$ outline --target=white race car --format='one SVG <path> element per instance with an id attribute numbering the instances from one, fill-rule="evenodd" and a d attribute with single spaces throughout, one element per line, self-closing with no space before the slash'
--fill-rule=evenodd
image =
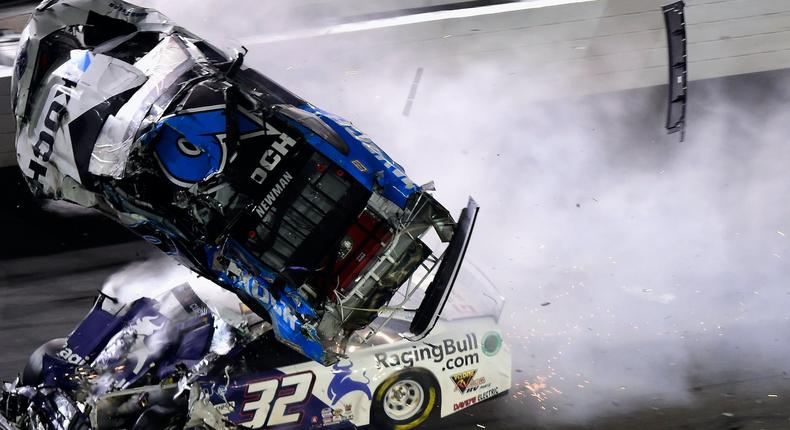
<path id="1" fill-rule="evenodd" d="M 204 383 L 202 388 L 211 394 L 211 402 L 233 422 L 249 428 L 278 428 L 283 424 L 298 424 L 303 428 L 359 427 L 371 424 L 376 429 L 408 430 L 423 424 L 430 418 L 443 417 L 508 391 L 511 385 L 510 365 L 511 357 L 495 319 L 491 315 L 440 322 L 429 338 L 413 343 L 398 337 L 397 331 L 408 327 L 408 323 L 397 320 L 390 321 L 388 330 L 379 331 L 373 339 L 373 346 L 361 346 L 340 362 L 331 367 L 323 367 L 271 341 L 265 352 L 254 348 L 248 350 L 254 358 L 244 357 L 244 366 L 253 361 L 260 363 L 260 370 L 245 374 L 243 379 L 233 381 L 222 394 L 211 391 L 211 383 Z"/>
<path id="2" fill-rule="evenodd" d="M 279 430 L 370 427 L 376 430 L 409 430 L 435 418 L 443 417 L 508 391 L 511 386 L 511 354 L 497 321 L 503 303 L 485 282 L 473 282 L 475 273 L 462 269 L 456 289 L 432 333 L 421 340 L 408 340 L 409 313 L 401 311 L 380 314 L 369 330 L 356 332 L 343 359 L 328 368 L 274 340 L 273 328 L 229 292 L 215 288 L 209 281 L 195 277 L 183 279 L 186 283 L 151 298 L 129 293 L 129 284 L 105 287 L 94 308 L 68 338 L 49 342 L 33 354 L 21 381 L 0 389 L 0 430 L 35 427 L 43 429 L 169 428 L 230 429 L 239 427 Z M 151 282 L 138 280 L 149 290 Z"/>

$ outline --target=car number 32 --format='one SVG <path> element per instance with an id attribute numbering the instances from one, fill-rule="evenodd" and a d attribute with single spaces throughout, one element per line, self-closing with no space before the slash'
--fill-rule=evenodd
<path id="1" fill-rule="evenodd" d="M 252 413 L 252 417 L 249 421 L 239 424 L 245 427 L 254 429 L 299 423 L 302 419 L 303 412 L 288 413 L 288 409 L 305 403 L 308 399 L 315 381 L 315 375 L 311 372 L 294 374 L 266 380 L 249 383 L 246 389 L 245 400 L 242 409 L 243 415 L 248 416 Z"/>

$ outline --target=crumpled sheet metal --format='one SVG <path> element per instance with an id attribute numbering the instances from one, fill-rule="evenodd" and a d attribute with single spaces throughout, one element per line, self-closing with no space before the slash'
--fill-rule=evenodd
<path id="1" fill-rule="evenodd" d="M 48 121 L 59 115 L 69 120 L 78 118 L 112 96 L 142 85 L 147 79 L 144 74 L 129 64 L 108 56 L 81 50 L 71 51 L 71 58 L 55 70 L 39 91 L 47 91 L 46 106 L 61 106 L 59 111 L 49 111 L 38 115 L 48 115 Z M 76 167 L 74 151 L 64 145 L 50 143 L 48 147 L 44 145 L 42 151 L 48 150 L 50 154 L 46 162 L 54 174 L 47 174 L 43 185 L 45 193 L 52 194 L 61 189 L 64 178 L 69 177 L 79 180 L 80 175 Z M 30 142 L 38 142 L 49 122 L 33 116 L 29 121 L 21 125 L 18 142 L 26 139 Z M 20 160 L 35 159 L 34 149 L 40 146 L 40 142 L 35 144 L 17 144 L 17 152 Z M 58 127 L 55 131 L 54 142 L 65 141 L 64 135 L 69 132 L 69 127 Z M 21 168 L 27 167 L 22 163 Z"/>
<path id="2" fill-rule="evenodd" d="M 41 109 L 28 109 L 32 91 L 48 91 L 47 107 L 55 100 L 68 105 L 64 113 L 46 112 L 46 115 L 62 115 L 61 121 L 66 125 L 91 109 L 129 90 L 138 89 L 123 109 L 106 121 L 102 128 L 90 159 L 88 170 L 92 174 L 121 179 L 141 124 L 146 124 L 146 115 L 154 115 L 150 122 L 156 121 L 160 113 L 154 109 L 156 100 L 197 62 L 206 60 L 189 40 L 196 37 L 182 28 L 174 26 L 164 15 L 151 9 L 137 8 L 125 3 L 104 3 L 87 0 L 62 0 L 34 13 L 20 40 L 20 52 L 15 69 L 12 93 L 20 90 L 15 100 L 15 114 L 20 125 L 20 135 L 34 145 L 42 131 Z M 35 88 L 29 88 L 36 68 L 35 62 L 42 38 L 68 27 L 86 25 L 90 12 L 122 20 L 135 25 L 138 31 L 129 35 L 118 36 L 96 47 L 92 51 L 76 50 L 71 53 L 71 59 Z M 71 177 L 82 183 L 72 152 L 55 146 L 53 155 L 44 160 L 48 171 L 41 190 L 45 196 L 56 196 L 64 177 Z M 133 64 L 102 54 L 116 47 L 138 33 L 147 31 L 171 34 L 175 29 L 179 35 L 166 36 L 157 47 Z M 31 170 L 29 177 L 34 173 L 26 161 L 36 158 L 31 145 L 19 143 L 24 139 L 17 139 L 17 151 L 20 168 Z M 62 136 L 68 132 L 68 126 L 57 127 L 55 142 L 69 141 Z M 61 79 L 71 82 L 63 86 Z M 30 118 L 26 117 L 28 111 L 33 113 Z M 30 124 L 39 125 L 33 130 Z"/>
<path id="3" fill-rule="evenodd" d="M 48 5 L 44 1 L 32 16 L 30 23 L 23 32 L 20 39 L 20 46 L 26 47 L 28 53 L 27 58 L 37 58 L 39 40 L 59 30 L 72 26 L 86 25 L 90 11 L 117 19 L 129 21 L 136 25 L 139 31 L 148 31 L 170 33 L 175 29 L 188 34 L 185 30 L 178 27 L 164 15 L 155 10 L 146 8 L 134 8 L 127 4 L 122 5 L 115 2 L 99 2 L 92 0 L 60 0 Z M 34 73 L 34 66 L 28 63 L 19 76 L 15 71 L 14 86 L 23 89 L 18 100 L 15 110 L 16 116 L 20 118 L 25 116 L 29 101 L 29 94 L 28 89 Z M 30 33 L 36 34 L 36 38 L 30 39 Z M 14 68 L 19 69 L 18 65 Z"/>
<path id="4" fill-rule="evenodd" d="M 174 35 L 166 37 L 150 52 L 133 65 L 148 78 L 146 82 L 119 111 L 116 115 L 109 116 L 98 138 L 91 157 L 89 171 L 93 174 L 112 177 L 118 179 L 122 179 L 138 131 L 148 115 L 154 116 L 147 122 L 155 122 L 158 118 L 157 112 L 150 112 L 154 104 L 161 95 L 173 85 L 196 63 L 196 59 L 190 55 L 186 40 Z"/>
<path id="5" fill-rule="evenodd" d="M 5 419 L 1 414 L 0 417 L 0 430 L 19 430 L 19 428 L 14 424 Z"/>
<path id="6" fill-rule="evenodd" d="M 189 406 L 188 416 L 190 420 L 186 423 L 185 428 L 207 428 L 215 430 L 227 430 L 238 429 L 239 427 L 229 423 L 217 409 L 209 400 L 207 395 L 200 390 L 198 384 L 193 384 L 190 389 Z"/>
<path id="7" fill-rule="evenodd" d="M 135 377 L 140 375 L 150 363 L 154 363 L 168 345 L 171 333 L 168 320 L 156 322 L 157 319 L 161 320 L 165 318 L 153 316 L 142 316 L 116 334 L 108 343 L 104 349 L 91 364 L 96 376 L 90 380 L 91 397 L 95 398 L 113 390 L 126 388 L 132 381 L 118 380 L 117 374 L 120 373 Z M 135 367 L 129 369 L 130 365 Z"/>
<path id="8" fill-rule="evenodd" d="M 89 404 L 95 404 L 102 397 L 127 388 L 130 381 L 118 380 L 118 374 L 127 374 L 136 376 L 141 372 L 145 373 L 145 366 L 156 361 L 162 350 L 169 345 L 168 341 L 173 339 L 172 325 L 183 316 L 167 311 L 170 308 L 183 311 L 182 303 L 176 302 L 177 306 L 169 306 L 167 299 L 171 297 L 168 291 L 159 302 L 160 316 L 144 316 L 133 320 L 113 337 L 90 365 L 79 369 L 74 376 L 83 381 L 84 393 L 77 397 L 85 398 Z M 207 310 L 211 315 L 213 323 L 213 331 L 208 350 L 201 359 L 189 367 L 179 379 L 176 397 L 188 390 L 198 378 L 207 374 L 213 367 L 218 359 L 232 351 L 235 347 L 247 344 L 271 330 L 271 325 L 255 320 L 249 321 L 241 310 L 233 308 L 232 303 L 213 303 L 217 306 L 209 306 Z"/>

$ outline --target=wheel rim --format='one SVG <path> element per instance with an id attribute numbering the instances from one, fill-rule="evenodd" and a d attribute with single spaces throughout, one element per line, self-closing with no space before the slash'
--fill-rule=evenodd
<path id="1" fill-rule="evenodd" d="M 403 380 L 397 382 L 390 387 L 385 394 L 384 399 L 384 412 L 392 419 L 398 421 L 408 420 L 414 417 L 419 411 L 423 405 L 425 397 L 423 389 L 420 384 L 412 380 Z"/>

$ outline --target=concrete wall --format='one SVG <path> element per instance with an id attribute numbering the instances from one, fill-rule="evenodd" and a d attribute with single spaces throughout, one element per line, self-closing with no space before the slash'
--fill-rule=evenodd
<path id="1" fill-rule="evenodd" d="M 248 62 L 315 103 L 354 117 L 355 112 L 343 109 L 350 94 L 382 93 L 403 93 L 403 100 L 392 101 L 380 109 L 402 110 L 417 69 L 423 69 L 424 75 L 417 97 L 432 98 L 432 91 L 461 74 L 479 76 L 479 87 L 457 89 L 485 101 L 494 87 L 507 87 L 525 103 L 565 98 L 666 84 L 667 53 L 661 6 L 667 0 L 596 0 L 584 2 L 455 18 L 441 12 L 421 15 L 411 23 L 397 18 L 263 35 L 250 35 L 247 27 L 227 36 L 243 40 L 251 50 Z M 691 81 L 790 68 L 790 0 L 688 0 L 687 14 Z M 324 0 L 307 0 L 289 4 L 300 15 L 338 13 L 347 21 L 360 15 L 446 3 L 450 0 L 393 0 L 328 2 Z M 11 135 L 13 129 L 8 112 L 8 85 L 1 84 L 0 95 L 0 166 L 13 162 Z M 202 12 L 160 2 L 166 13 L 200 33 L 211 27 Z M 230 20 L 254 21 L 254 16 L 231 16 L 241 12 L 228 12 Z M 367 5 L 362 8 L 350 8 L 355 3 Z"/>
<path id="2" fill-rule="evenodd" d="M 350 75 L 368 85 L 365 75 L 403 73 L 403 79 L 409 81 L 418 67 L 425 69 L 426 74 L 449 77 L 483 65 L 488 68 L 487 79 L 499 81 L 499 85 L 510 85 L 529 100 L 551 99 L 665 84 L 667 77 L 666 37 L 660 8 L 667 0 L 601 0 L 456 19 L 441 19 L 398 25 L 379 22 L 380 28 L 354 29 L 354 25 L 324 29 L 324 33 L 338 33 L 316 37 L 316 32 L 296 32 L 279 41 L 267 36 L 242 38 L 250 44 L 267 42 L 253 47 L 270 65 L 270 74 L 285 80 L 309 80 L 308 76 L 320 76 L 326 80 L 338 79 L 348 82 L 344 92 L 365 91 Z M 790 67 L 790 2 L 783 0 L 689 0 L 687 10 L 690 68 L 690 79 L 697 80 L 780 69 Z M 289 59 L 288 64 L 275 64 L 279 58 Z M 288 74 L 297 75 L 297 79 L 289 79 Z M 288 68 L 287 74 L 278 67 Z"/>

